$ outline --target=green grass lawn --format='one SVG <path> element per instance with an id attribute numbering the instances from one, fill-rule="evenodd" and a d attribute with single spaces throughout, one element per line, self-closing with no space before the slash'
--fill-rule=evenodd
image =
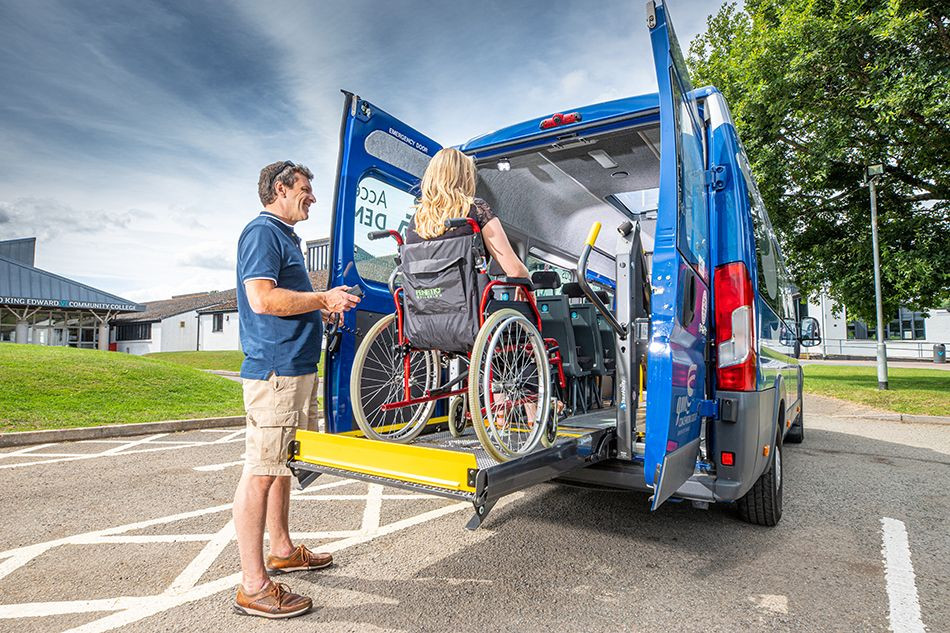
<path id="1" fill-rule="evenodd" d="M 244 358 L 243 352 L 235 350 L 236 351 L 198 351 L 176 352 L 162 352 L 146 354 L 145 357 L 193 367 L 199 369 L 232 371 L 239 372 Z"/>
<path id="2" fill-rule="evenodd" d="M 950 416 L 950 371 L 931 369 L 917 369 L 889 368 L 888 375 L 889 390 L 883 391 L 878 389 L 876 367 L 870 366 L 850 366 L 804 365 L 805 380 L 804 389 L 808 392 L 860 403 L 879 409 L 909 414 Z"/>
<path id="3" fill-rule="evenodd" d="M 189 351 L 187 352 L 162 352 L 146 354 L 145 357 L 151 358 L 201 369 L 239 372 L 245 355 L 240 351 Z M 319 377 L 323 377 L 323 368 L 321 364 L 317 369 Z"/>
<path id="4" fill-rule="evenodd" d="M 239 383 L 192 368 L 152 359 L 115 352 L 1 343 L 0 348 L 0 432 L 72 427 L 234 415 L 243 415 L 242 389 Z"/>

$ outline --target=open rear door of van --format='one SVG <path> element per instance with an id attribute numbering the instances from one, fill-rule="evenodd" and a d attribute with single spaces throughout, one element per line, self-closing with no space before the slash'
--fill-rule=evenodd
<path id="1" fill-rule="evenodd" d="M 700 411 L 706 388 L 706 351 L 710 311 L 709 274 L 709 224 L 705 178 L 705 161 L 703 123 L 696 100 L 690 96 L 692 88 L 666 6 L 651 0 L 647 5 L 647 22 L 650 32 L 659 92 L 661 137 L 659 198 L 652 275 L 652 333 L 648 350 L 645 473 L 646 484 L 653 486 L 652 509 L 659 507 L 693 474 L 699 449 L 702 417 Z"/>
<path id="2" fill-rule="evenodd" d="M 336 350 L 326 352 L 324 358 L 324 407 L 328 433 L 345 433 L 355 429 L 349 395 L 349 379 L 356 350 L 364 334 L 379 318 L 394 311 L 393 300 L 387 286 L 388 279 L 395 266 L 396 243 L 393 239 L 368 240 L 369 232 L 393 229 L 405 234 L 420 180 L 429 161 L 442 146 L 356 95 L 344 91 L 345 101 L 341 129 L 340 150 L 335 197 L 332 215 L 329 286 L 345 285 L 362 287 L 364 296 L 357 309 L 346 314 L 344 328 Z"/>

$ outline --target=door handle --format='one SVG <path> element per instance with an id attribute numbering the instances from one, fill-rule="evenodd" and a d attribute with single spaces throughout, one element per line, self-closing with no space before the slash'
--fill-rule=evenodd
<path id="1" fill-rule="evenodd" d="M 697 288 L 696 287 L 696 276 L 687 268 L 686 270 L 687 280 L 684 284 L 683 301 L 683 306 L 681 324 L 684 328 L 688 327 L 692 322 L 696 315 L 695 305 Z"/>

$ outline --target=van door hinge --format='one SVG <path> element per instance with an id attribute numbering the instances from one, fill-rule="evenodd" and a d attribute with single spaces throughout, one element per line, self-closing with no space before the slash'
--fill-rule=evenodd
<path id="1" fill-rule="evenodd" d="M 371 106 L 367 101 L 363 100 L 358 100 L 356 111 L 355 115 L 358 120 L 365 121 L 369 121 L 373 114 L 373 111 Z"/>
<path id="2" fill-rule="evenodd" d="M 701 417 L 711 418 L 715 419 L 718 418 L 719 410 L 719 404 L 717 400 L 701 400 L 699 404 L 699 413 Z"/>
<path id="3" fill-rule="evenodd" d="M 652 29 L 656 26 L 657 22 L 656 15 L 656 4 L 654 0 L 649 0 L 646 2 L 647 22 L 648 29 Z"/>
<path id="4" fill-rule="evenodd" d="M 728 178 L 728 170 L 726 165 L 713 165 L 710 169 L 705 171 L 705 178 L 706 186 L 710 188 L 713 191 L 722 191 L 726 186 Z"/>

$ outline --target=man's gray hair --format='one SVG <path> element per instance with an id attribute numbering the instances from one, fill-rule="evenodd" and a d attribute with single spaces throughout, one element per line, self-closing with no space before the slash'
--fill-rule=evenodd
<path id="1" fill-rule="evenodd" d="M 260 172 L 259 185 L 259 198 L 264 206 L 273 202 L 276 198 L 275 186 L 277 182 L 281 182 L 288 188 L 293 187 L 296 181 L 296 175 L 300 174 L 309 180 L 313 180 L 313 174 L 306 166 L 288 161 L 278 161 L 264 167 Z"/>

